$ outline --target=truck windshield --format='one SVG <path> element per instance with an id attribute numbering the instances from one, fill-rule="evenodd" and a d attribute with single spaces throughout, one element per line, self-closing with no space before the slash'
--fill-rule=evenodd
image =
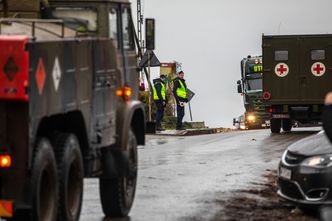
<path id="1" fill-rule="evenodd" d="M 91 8 L 72 8 L 58 7 L 53 9 L 52 13 L 55 18 L 63 19 L 66 26 L 80 32 L 87 32 L 85 31 L 93 32 L 97 31 L 97 23 L 98 25 L 97 16 L 97 11 Z"/>
<path id="2" fill-rule="evenodd" d="M 259 79 L 248 79 L 247 82 L 247 90 L 248 92 L 253 91 L 262 91 L 262 80 L 261 78 Z"/>

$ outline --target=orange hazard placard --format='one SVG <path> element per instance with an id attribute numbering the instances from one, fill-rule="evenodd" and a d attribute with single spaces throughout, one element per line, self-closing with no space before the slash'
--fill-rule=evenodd
<path id="1" fill-rule="evenodd" d="M 0 201 L 0 217 L 13 217 L 13 202 L 9 201 Z"/>
<path id="2" fill-rule="evenodd" d="M 38 91 L 40 95 L 42 94 L 45 83 L 46 75 L 44 65 L 42 58 L 39 58 L 36 74 L 35 74 L 37 86 L 38 87 Z"/>

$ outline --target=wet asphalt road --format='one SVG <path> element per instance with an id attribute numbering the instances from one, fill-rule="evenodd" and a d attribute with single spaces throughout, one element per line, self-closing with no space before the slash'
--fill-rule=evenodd
<path id="1" fill-rule="evenodd" d="M 266 178 L 262 176 L 270 170 L 276 170 L 280 157 L 288 144 L 300 139 L 318 132 L 321 128 L 300 128 L 289 134 L 271 135 L 269 130 L 240 131 L 218 134 L 187 137 L 175 137 L 147 136 L 148 143 L 143 147 L 139 147 L 139 176 L 135 202 L 129 217 L 121 219 L 104 219 L 99 200 L 98 179 L 85 179 L 84 200 L 80 221 L 175 221 L 196 220 L 213 220 L 214 214 L 223 209 L 220 205 L 216 204 L 216 200 L 229 197 L 229 191 L 252 188 L 258 183 L 264 183 Z"/>

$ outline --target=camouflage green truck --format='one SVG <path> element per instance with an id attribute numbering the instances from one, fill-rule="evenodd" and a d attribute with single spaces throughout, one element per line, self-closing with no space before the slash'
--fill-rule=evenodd
<path id="1" fill-rule="evenodd" d="M 267 107 L 267 111 L 271 113 L 271 133 L 279 133 L 282 127 L 285 132 L 291 131 L 294 120 L 303 124 L 320 123 L 324 97 L 327 92 L 332 90 L 332 35 L 284 35 L 277 36 L 263 35 L 262 39 L 263 63 L 263 97 Z"/>
<path id="2" fill-rule="evenodd" d="M 262 69 L 263 71 L 262 62 L 262 56 L 249 56 L 241 60 L 241 80 L 237 81 L 237 88 L 238 92 L 243 96 L 243 101 L 245 109 L 244 119 L 245 129 L 254 129 L 267 127 L 268 122 L 269 120 L 270 114 L 265 112 L 265 107 L 263 102 L 262 91 Z M 236 120 L 232 123 L 235 124 Z"/>
<path id="3" fill-rule="evenodd" d="M 133 25 L 129 0 L 1 0 L 0 5 L 0 220 L 41 221 L 78 221 L 81 213 L 84 186 L 83 178 L 93 178 L 98 180 L 101 207 L 106 217 L 126 217 L 134 203 L 138 168 L 137 146 L 145 144 L 145 113 L 144 106 L 138 99 L 139 74 L 137 70 L 137 39 Z"/>

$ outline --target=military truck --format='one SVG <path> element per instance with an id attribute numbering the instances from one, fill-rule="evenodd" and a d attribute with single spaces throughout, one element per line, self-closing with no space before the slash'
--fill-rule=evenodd
<path id="1" fill-rule="evenodd" d="M 271 133 L 279 133 L 282 127 L 284 131 L 291 131 L 292 125 L 294 121 L 300 122 L 301 124 L 312 123 L 320 123 L 324 97 L 327 92 L 332 90 L 332 74 L 331 70 L 332 64 L 332 47 L 332 35 L 324 34 L 320 35 L 281 35 L 277 36 L 271 35 L 262 35 L 262 41 L 263 59 L 264 63 L 263 70 L 263 98 L 267 106 L 266 110 L 271 113 Z"/>
<path id="2" fill-rule="evenodd" d="M 137 176 L 137 145 L 145 144 L 145 113 L 143 105 L 137 100 L 139 76 L 136 67 L 136 53 L 134 29 L 131 17 L 130 3 L 126 0 L 53 0 L 48 2 L 44 0 L 11 0 L 2 6 L 1 15 L 9 17 L 0 19 L 0 204 L 0 217 L 12 220 L 55 221 L 79 221 L 83 191 L 83 178 L 98 178 L 101 202 L 104 214 L 108 217 L 120 217 L 128 214 L 133 203 L 135 193 Z"/>
<path id="3" fill-rule="evenodd" d="M 245 109 L 244 118 L 245 116 L 245 128 L 247 129 L 262 128 L 267 126 L 271 114 L 265 112 L 265 107 L 263 102 L 262 89 L 262 69 L 263 71 L 262 62 L 262 56 L 253 56 L 253 57 L 249 55 L 241 60 L 241 80 L 237 81 L 237 85 L 238 91 L 243 97 L 243 101 Z"/>
<path id="4" fill-rule="evenodd" d="M 242 115 L 238 116 L 240 117 L 233 118 L 233 125 L 236 129 L 241 130 L 239 129 L 243 130 L 248 129 L 245 123 L 245 116 L 244 114 Z"/>

